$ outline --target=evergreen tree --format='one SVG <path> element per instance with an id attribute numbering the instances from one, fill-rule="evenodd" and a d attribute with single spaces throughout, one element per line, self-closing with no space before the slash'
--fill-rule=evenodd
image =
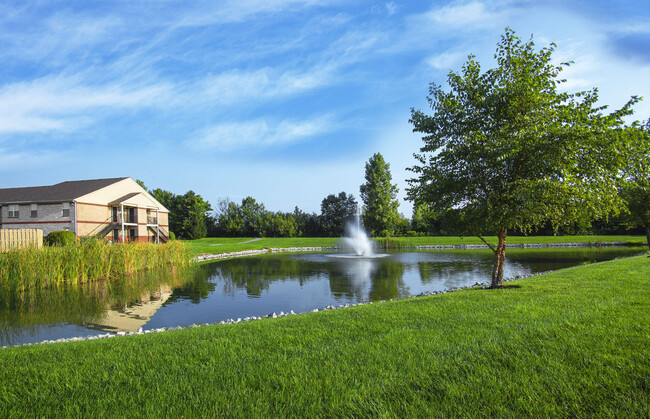
<path id="1" fill-rule="evenodd" d="M 395 233 L 400 220 L 400 216 L 398 212 L 399 203 L 396 197 L 398 192 L 397 185 L 391 184 L 392 178 L 389 165 L 380 153 L 375 153 L 365 165 L 365 175 L 366 183 L 360 186 L 361 197 L 364 203 L 364 210 L 363 217 L 364 227 L 370 231 L 374 236 L 388 236 Z"/>

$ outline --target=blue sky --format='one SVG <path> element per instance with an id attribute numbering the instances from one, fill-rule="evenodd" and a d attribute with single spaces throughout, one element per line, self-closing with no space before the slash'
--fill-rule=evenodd
<path id="1" fill-rule="evenodd" d="M 632 119 L 645 120 L 650 117 L 650 12 L 645 1 L 400 1 L 382 2 L 358 0 L 114 1 L 0 1 L 0 187 L 37 186 L 68 180 L 129 176 L 143 180 L 149 188 L 159 187 L 180 194 L 192 189 L 214 204 L 222 197 L 237 201 L 250 194 L 272 211 L 292 211 L 295 206 L 318 213 L 324 196 L 343 191 L 359 196 L 366 161 L 376 152 L 382 152 L 400 189 L 401 212 L 410 218 L 411 204 L 402 200 L 414 154 L 422 143 L 409 124 L 410 108 L 427 109 L 426 97 L 430 81 L 444 86 L 449 69 L 459 70 L 468 54 L 475 54 L 485 69 L 492 66 L 495 46 L 507 25 L 525 40 L 532 34 L 538 47 L 556 42 L 556 62 L 572 60 L 576 63 L 564 73 L 569 92 L 599 87 L 601 102 L 617 110 L 633 95 L 644 96 Z"/>

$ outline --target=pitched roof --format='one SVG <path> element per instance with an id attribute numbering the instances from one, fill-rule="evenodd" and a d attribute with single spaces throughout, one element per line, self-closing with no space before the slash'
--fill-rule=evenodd
<path id="1" fill-rule="evenodd" d="M 49 186 L 44 186 L 0 189 L 0 204 L 7 203 L 47 202 L 55 201 L 68 201 L 105 187 L 125 179 L 126 177 L 118 178 L 96 179 L 90 180 L 68 181 Z"/>

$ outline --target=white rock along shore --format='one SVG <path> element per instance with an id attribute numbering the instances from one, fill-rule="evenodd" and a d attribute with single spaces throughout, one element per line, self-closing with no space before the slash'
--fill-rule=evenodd
<path id="1" fill-rule="evenodd" d="M 17 346 L 25 346 L 49 343 L 54 343 L 101 339 L 114 337 L 157 333 L 166 331 L 187 329 L 206 326 L 232 324 L 268 318 L 278 318 L 300 314 L 292 310 L 286 313 L 282 311 L 278 313 L 274 312 L 264 316 L 254 316 L 225 320 L 213 323 L 193 324 L 189 326 L 179 326 L 144 330 L 140 328 L 137 332 L 127 332 L 107 333 L 85 337 L 63 338 L 19 345 L 2 346 L 2 348 Z M 202 262 L 270 253 L 289 252 L 312 252 L 337 250 L 337 247 L 295 247 L 291 248 L 269 248 L 217 254 L 210 254 L 198 256 L 196 260 Z M 587 247 L 616 246 L 625 245 L 625 242 L 601 242 L 597 243 L 561 243 L 539 244 L 520 244 L 508 245 L 508 247 L 522 248 L 569 247 Z M 415 298 L 448 293 L 471 288 L 480 287 L 485 289 L 489 288 L 490 282 L 476 282 L 474 285 L 421 293 L 403 298 Z M 487 245 L 472 244 L 470 245 L 430 245 L 416 246 L 417 249 L 472 249 L 487 248 Z M 308 312 L 316 312 L 384 302 L 400 300 L 400 298 L 374 302 L 370 301 L 350 304 L 349 303 L 336 306 L 332 305 L 314 309 Z M 504 278 L 503 283 L 524 278 L 542 275 L 553 271 L 546 271 L 529 275 Z"/>

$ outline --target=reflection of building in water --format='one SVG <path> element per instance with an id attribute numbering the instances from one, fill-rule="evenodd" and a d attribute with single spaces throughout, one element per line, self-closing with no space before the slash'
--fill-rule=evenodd
<path id="1" fill-rule="evenodd" d="M 120 310 L 108 309 L 105 313 L 101 320 L 91 325 L 92 328 L 110 332 L 136 332 L 147 323 L 162 306 L 172 294 L 171 288 L 167 285 L 162 285 L 158 291 L 152 294 L 147 293 L 141 296 L 138 303 Z"/>

